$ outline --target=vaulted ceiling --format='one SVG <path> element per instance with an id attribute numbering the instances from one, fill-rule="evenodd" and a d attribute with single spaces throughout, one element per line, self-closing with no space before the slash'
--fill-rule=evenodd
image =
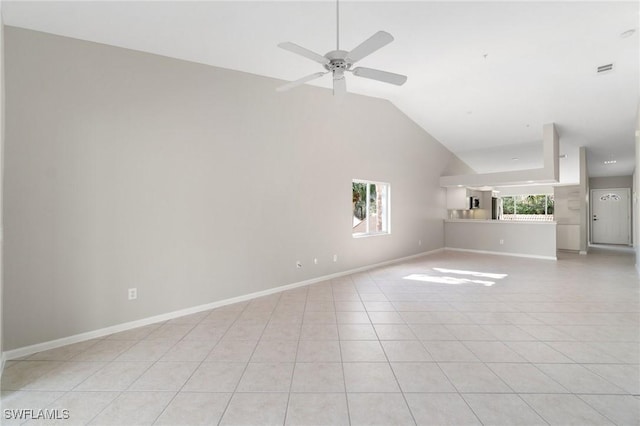
<path id="1" fill-rule="evenodd" d="M 341 1 L 340 6 L 340 48 L 351 49 L 380 29 L 391 33 L 396 41 L 362 60 L 359 65 L 408 75 L 407 84 L 399 87 L 347 75 L 347 90 L 353 92 L 388 99 L 479 173 L 530 167 L 542 140 L 542 124 L 555 121 L 563 144 L 586 147 L 590 176 L 630 175 L 634 168 L 634 142 L 639 93 L 639 2 L 525 2 Z M 148 52 L 291 81 L 323 69 L 318 64 L 278 48 L 276 44 L 288 40 L 324 55 L 336 46 L 336 5 L 333 1 L 179 2 L 7 1 L 2 7 L 5 24 Z M 613 71 L 597 74 L 597 66 L 613 63 Z M 317 86 L 329 87 L 330 78 L 314 81 Z M 616 160 L 616 164 L 603 164 L 608 160 Z"/>

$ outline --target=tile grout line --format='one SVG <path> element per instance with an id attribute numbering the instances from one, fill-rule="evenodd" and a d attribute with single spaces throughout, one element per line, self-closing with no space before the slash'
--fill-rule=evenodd
<path id="1" fill-rule="evenodd" d="M 405 392 L 400 384 L 395 371 L 392 366 L 387 354 L 380 340 L 377 328 L 372 323 L 372 327 L 376 336 L 378 340 L 377 341 L 381 348 L 386 360 L 387 360 L 387 364 L 392 373 L 406 407 L 415 425 L 419 424 L 418 423 L 412 410 L 406 398 Z M 380 289 L 378 285 L 376 284 L 378 288 L 387 299 L 388 299 L 384 291 Z M 399 314 L 392 302 L 390 302 L 394 308 L 394 312 L 399 315 Z M 369 311 L 367 311 L 367 315 L 371 321 Z M 416 337 L 412 330 L 409 328 L 411 333 Z"/>
<path id="2" fill-rule="evenodd" d="M 337 322 L 337 317 L 336 319 L 336 325 L 338 336 L 338 346 L 340 357 L 340 362 L 343 379 L 344 395 L 345 400 L 346 404 L 347 414 L 347 418 L 350 426 L 351 424 L 352 426 L 351 411 L 349 404 L 349 401 L 347 388 L 346 383 L 346 377 L 344 367 L 344 362 L 342 352 L 342 348 L 340 336 L 340 328 Z M 352 285 L 358 296 L 358 299 L 364 308 L 363 302 L 355 284 L 351 276 L 349 276 Z M 334 310 L 335 308 L 335 299 L 334 301 Z"/>
<path id="3" fill-rule="evenodd" d="M 165 413 L 167 409 L 173 402 L 177 396 L 199 368 L 200 368 L 205 361 L 207 357 L 214 349 L 219 343 L 222 339 L 221 336 L 218 340 L 204 357 L 202 361 L 196 366 L 189 376 L 175 393 L 173 397 L 167 403 L 162 411 L 157 415 L 152 424 L 155 424 L 161 417 Z M 184 336 L 162 355 L 164 356 L 174 347 L 181 341 L 185 341 L 184 338 L 199 325 L 209 316 L 207 315 L 201 320 L 197 323 L 193 325 L 189 331 L 183 335 Z M 237 320 L 242 313 L 247 308 L 248 304 L 239 313 L 234 321 L 227 328 L 223 334 L 223 337 L 226 333 Z M 208 311 L 209 313 L 214 311 L 216 309 Z M 160 361 L 161 357 L 156 363 Z"/>
<path id="4" fill-rule="evenodd" d="M 457 386 L 451 380 L 446 373 L 442 368 L 439 361 L 437 361 L 425 345 L 423 340 L 419 339 L 418 340 L 424 349 L 429 355 L 439 370 L 448 381 L 455 391 L 455 394 L 460 398 L 473 414 L 480 424 L 484 424 L 483 423 L 480 418 L 472 408 L 467 401 L 463 396 Z"/>
<path id="5" fill-rule="evenodd" d="M 110 361 L 106 361 L 104 366 L 91 374 L 62 395 L 56 401 L 66 395 L 75 391 L 76 388 L 94 376 L 100 371 L 109 365 L 111 365 L 116 362 L 117 358 L 141 342 L 146 340 L 146 339 L 154 330 L 142 338 L 139 339 L 132 345 L 126 349 L 120 352 Z M 157 360 L 151 363 L 145 370 L 130 383 L 126 389 L 120 390 L 106 390 L 101 392 L 117 392 L 117 395 L 94 416 L 87 422 L 90 423 L 94 420 L 111 405 L 114 401 L 122 396 L 131 386 L 134 383 L 148 371 L 151 367 L 157 363 Z M 72 359 L 99 343 L 97 341 L 96 343 L 83 351 L 73 356 L 68 362 L 73 362 Z M 161 327 L 166 324 L 166 321 L 159 325 L 156 329 Z M 103 341 L 109 341 L 106 337 L 99 340 Z M 78 362 L 95 362 L 93 361 L 75 361 Z"/>
<path id="6" fill-rule="evenodd" d="M 222 421 L 228 410 L 229 406 L 235 395 L 238 389 L 243 377 L 247 370 L 253 356 L 258 346 L 263 333 L 269 321 L 267 321 L 252 351 L 250 356 L 249 356 L 244 369 L 238 380 L 234 389 L 231 393 L 230 397 L 217 423 L 218 426 L 220 425 Z M 246 311 L 251 302 L 248 302 L 243 310 L 236 319 L 233 324 L 237 322 L 242 314 Z M 225 334 L 231 329 L 231 325 Z M 278 300 L 280 299 L 281 295 L 279 295 Z"/>
<path id="7" fill-rule="evenodd" d="M 590 403 L 583 398 L 586 395 L 594 395 L 592 394 L 575 394 L 573 395 L 586 404 L 595 411 L 612 422 L 613 425 L 617 424 L 615 420 L 607 415 L 606 413 L 600 410 L 595 407 Z"/>
<path id="8" fill-rule="evenodd" d="M 289 413 L 289 408 L 291 399 L 291 395 L 293 388 L 293 383 L 296 371 L 297 364 L 297 360 L 302 334 L 302 328 L 304 324 L 304 317 L 309 299 L 308 300 L 309 295 L 308 288 L 307 288 L 303 311 L 302 316 L 302 320 L 299 325 L 299 330 L 292 370 L 287 399 L 283 421 L 283 426 L 287 423 L 287 417 Z"/>

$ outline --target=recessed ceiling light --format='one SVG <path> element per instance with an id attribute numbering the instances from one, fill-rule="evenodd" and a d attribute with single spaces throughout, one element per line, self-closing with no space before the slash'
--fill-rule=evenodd
<path id="1" fill-rule="evenodd" d="M 632 36 L 636 31 L 635 29 L 629 29 L 629 30 L 622 32 L 620 35 L 621 38 L 627 38 Z"/>
<path id="2" fill-rule="evenodd" d="M 512 160 L 513 161 L 517 161 L 520 159 L 517 157 L 512 157 L 511 161 Z"/>
<path id="3" fill-rule="evenodd" d="M 527 183 L 534 183 L 534 181 L 532 180 L 528 180 Z"/>
<path id="4" fill-rule="evenodd" d="M 618 161 L 614 160 L 605 160 L 604 163 L 606 165 L 614 164 Z"/>
<path id="5" fill-rule="evenodd" d="M 457 185 L 457 187 L 463 187 L 463 185 Z"/>

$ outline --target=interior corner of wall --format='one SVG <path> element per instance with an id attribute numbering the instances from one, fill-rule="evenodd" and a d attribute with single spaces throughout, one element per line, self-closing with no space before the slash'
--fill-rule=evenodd
<path id="1" fill-rule="evenodd" d="M 549 179 L 553 180 L 555 182 L 559 182 L 560 177 L 559 168 L 559 135 L 555 123 L 551 122 L 543 125 L 543 168 Z"/>

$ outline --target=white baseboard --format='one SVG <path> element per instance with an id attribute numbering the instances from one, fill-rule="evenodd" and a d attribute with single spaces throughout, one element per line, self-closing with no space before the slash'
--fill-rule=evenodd
<path id="1" fill-rule="evenodd" d="M 581 250 L 565 249 L 557 249 L 557 251 L 565 253 L 577 254 L 582 255 L 587 255 L 588 253 L 588 251 Z"/>
<path id="2" fill-rule="evenodd" d="M 445 247 L 445 250 L 450 251 L 468 252 L 475 253 L 496 255 L 518 257 L 531 258 L 535 259 L 552 260 L 557 260 L 557 256 L 546 256 L 525 254 L 515 253 L 511 253 L 491 251 L 470 249 L 466 249 Z"/>
<path id="3" fill-rule="evenodd" d="M 406 261 L 412 259 L 442 252 L 443 248 L 365 266 L 349 270 L 310 279 L 236 297 L 213 302 L 137 320 L 119 324 L 62 338 L 35 344 L 3 352 L 2 357 L 2 366 L 5 360 L 11 360 L 31 355 L 40 352 L 71 344 L 98 338 L 139 327 L 165 321 L 192 314 L 273 294 L 360 272 L 366 271 L 383 266 Z"/>

